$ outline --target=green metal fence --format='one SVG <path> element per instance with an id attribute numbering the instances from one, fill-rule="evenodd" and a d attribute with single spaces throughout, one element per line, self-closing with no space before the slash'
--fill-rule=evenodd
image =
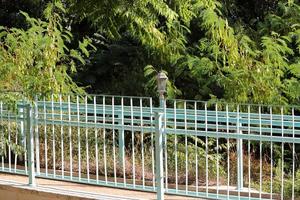
<path id="1" fill-rule="evenodd" d="M 84 97 L 63 95 L 52 95 L 51 99 L 37 98 L 32 103 L 19 102 L 17 110 L 8 109 L 4 102 L 0 104 L 0 116 L 2 140 L 5 139 L 1 147 L 6 154 L 1 157 L 1 164 L 0 171 L 5 172 L 27 174 L 30 178 L 30 184 L 34 185 L 35 177 L 70 181 L 129 189 L 156 192 L 159 199 L 163 199 L 164 193 L 216 199 L 298 199 L 300 194 L 298 179 L 300 175 L 299 165 L 300 141 L 300 119 L 298 107 L 291 107 L 252 105 L 243 105 L 180 100 L 171 100 L 163 101 L 160 106 L 156 106 L 151 98 L 100 95 Z"/>

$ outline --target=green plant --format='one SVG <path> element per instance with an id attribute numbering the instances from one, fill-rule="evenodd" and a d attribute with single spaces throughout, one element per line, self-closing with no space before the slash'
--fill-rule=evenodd
<path id="1" fill-rule="evenodd" d="M 80 51 L 68 48 L 66 44 L 71 42 L 72 36 L 71 32 L 62 25 L 63 20 L 60 14 L 65 12 L 63 5 L 60 1 L 54 1 L 54 3 L 49 3 L 44 12 L 45 21 L 29 17 L 28 13 L 20 12 L 25 17 L 29 27 L 25 30 L 16 28 L 10 28 L 0 27 L 0 86 L 0 91 L 21 91 L 27 97 L 31 99 L 36 95 L 40 94 L 46 96 L 52 93 L 70 93 L 85 94 L 84 90 L 75 83 L 69 75 L 75 73 L 77 61 L 83 64 L 85 63 L 84 56 L 89 56 L 88 47 L 91 46 L 91 39 L 84 39 L 83 42 L 79 42 Z"/>

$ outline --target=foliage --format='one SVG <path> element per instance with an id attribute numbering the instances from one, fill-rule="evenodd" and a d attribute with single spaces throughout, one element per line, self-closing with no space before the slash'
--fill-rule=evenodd
<path id="1" fill-rule="evenodd" d="M 282 181 L 282 172 L 281 168 L 282 164 L 280 160 L 279 160 L 277 164 L 273 169 L 274 173 L 273 171 L 272 184 L 270 178 L 271 177 L 266 178 L 263 181 L 262 186 L 262 190 L 267 192 L 271 192 L 271 185 L 272 187 L 272 191 L 275 197 L 277 193 L 278 194 L 281 194 L 281 190 L 283 189 L 283 198 L 286 199 L 291 199 L 293 192 L 292 192 L 294 189 L 294 198 L 298 199 L 300 195 L 300 171 L 299 169 L 294 172 L 294 181 L 293 178 L 293 174 L 291 173 L 285 173 L 283 177 L 285 178 Z M 259 182 L 255 182 L 253 185 L 254 188 L 259 189 Z"/>
<path id="2" fill-rule="evenodd" d="M 206 1 L 200 0 L 191 1 L 181 0 L 170 1 L 156 0 L 111 1 L 81 0 L 69 0 L 64 2 L 61 8 L 68 7 L 67 12 L 57 25 L 67 23 L 68 29 L 79 39 L 88 34 L 99 49 L 91 55 L 91 59 L 87 61 L 86 68 L 72 75 L 80 86 L 91 86 L 87 91 L 136 95 L 155 95 L 155 73 L 161 69 L 166 71 L 169 77 L 168 94 L 170 98 L 176 97 L 206 100 L 218 98 L 226 101 L 277 104 L 299 104 L 299 43 L 299 1 L 285 0 L 270 1 L 266 0 L 261 1 L 255 0 L 244 2 L 240 0 L 210 0 Z M 24 8 L 37 17 L 39 12 L 29 8 L 33 1 L 22 4 L 16 3 L 14 7 L 6 3 L 1 3 L 8 9 L 0 11 L 3 16 L 9 16 L 8 11 L 13 16 L 18 8 Z M 15 19 L 9 24 L 7 20 L 2 23 L 10 26 L 19 26 L 21 20 Z M 127 74 L 135 80 L 135 90 L 124 75 Z M 46 3 L 36 0 L 39 10 L 43 9 Z M 63 34 L 65 29 L 59 29 Z M 72 43 L 67 47 L 76 45 Z M 142 73 L 145 66 L 144 72 L 145 78 Z"/>
<path id="3" fill-rule="evenodd" d="M 5 91 L 22 91 L 28 97 L 32 97 L 37 94 L 48 95 L 51 93 L 69 93 L 73 92 L 83 94 L 84 90 L 76 85 L 69 74 L 76 73 L 76 62 L 79 61 L 83 64 L 86 63 L 82 56 L 90 56 L 87 48 L 90 44 L 90 39 L 85 39 L 79 43 L 80 52 L 76 50 L 67 48 L 66 43 L 71 42 L 72 36 L 71 32 L 64 28 L 61 23 L 62 19 L 59 13 L 66 11 L 58 0 L 56 3 L 48 5 L 44 12 L 45 21 L 29 17 L 27 13 L 21 12 L 30 26 L 27 30 L 15 28 L 10 28 L 0 27 L 0 69 L 1 73 L 0 78 L 0 90 Z"/>
<path id="4" fill-rule="evenodd" d="M 131 60 L 136 65 L 147 66 L 144 73 L 148 80 L 145 93 L 149 93 L 149 89 L 155 91 L 155 74 L 161 68 L 169 74 L 169 94 L 171 98 L 175 96 L 205 100 L 217 98 L 235 102 L 247 102 L 277 104 L 298 103 L 299 97 L 299 22 L 299 1 L 251 1 L 244 5 L 239 0 L 232 0 L 186 1 L 178 0 L 170 2 L 158 0 L 152 1 L 143 1 L 139 0 L 129 1 L 99 1 L 92 0 L 84 1 L 70 1 L 75 11 L 92 23 L 103 36 L 109 38 L 109 44 L 124 38 L 135 41 L 142 54 L 136 59 Z M 249 9 L 252 5 L 256 5 L 253 13 Z M 241 11 L 248 11 L 246 15 Z"/>
<path id="5" fill-rule="evenodd" d="M 26 151 L 23 146 L 21 146 L 13 142 L 12 142 L 10 138 L 17 137 L 17 133 L 10 130 L 18 128 L 16 127 L 18 126 L 14 123 L 8 122 L 10 123 L 2 123 L 0 127 L 2 133 L 0 137 L 0 147 L 1 145 L 0 152 L 0 156 L 8 157 L 7 156 L 9 150 L 15 155 L 22 157 Z"/>
<path id="6" fill-rule="evenodd" d="M 174 72 L 169 70 L 171 65 L 176 62 L 180 55 L 185 52 L 186 46 L 186 40 L 185 35 L 188 31 L 187 26 L 192 18 L 192 12 L 186 13 L 180 5 L 186 1 L 173 1 L 172 8 L 163 1 L 159 0 L 149 1 L 140 0 L 132 1 L 102 1 L 88 0 L 90 1 L 71 1 L 72 7 L 71 12 L 79 15 L 91 22 L 93 25 L 105 39 L 100 40 L 99 44 L 107 44 L 102 48 L 106 54 L 106 49 L 112 46 L 117 47 L 121 50 L 129 45 L 119 46 L 120 43 L 114 44 L 115 41 L 125 40 L 132 42 L 139 50 L 139 54 L 134 58 L 128 56 L 132 65 L 142 69 L 147 65 L 155 66 L 155 69 L 150 72 L 149 83 L 145 84 L 146 80 L 142 79 L 137 85 L 145 85 L 146 91 L 142 94 L 152 94 L 156 91 L 153 87 L 147 87 L 155 85 L 151 83 L 154 72 L 161 68 L 167 70 L 169 74 L 170 85 L 174 86 L 175 79 L 171 76 Z M 107 69 L 114 67 L 111 63 L 111 67 L 103 66 L 96 66 L 103 69 Z M 124 73 L 124 69 L 119 69 L 116 73 Z M 127 67 L 128 69 L 127 73 L 131 73 L 131 67 Z M 120 58 L 117 63 L 123 63 Z M 190 5 L 186 3 L 187 9 Z M 176 87 L 174 87 L 173 91 L 176 91 Z"/>
<path id="7" fill-rule="evenodd" d="M 223 91 L 222 95 L 216 94 L 211 90 L 206 90 L 208 94 L 231 101 L 236 102 L 272 103 L 281 104 L 287 103 L 291 101 L 298 101 L 300 92 L 290 92 L 295 89 L 298 81 L 297 77 L 290 73 L 290 68 L 298 63 L 293 56 L 295 56 L 297 48 L 293 49 L 291 47 L 294 43 L 293 38 L 297 37 L 295 31 L 282 35 L 271 29 L 268 34 L 262 36 L 256 41 L 247 35 L 241 26 L 236 30 L 233 29 L 219 12 L 221 5 L 215 3 L 214 6 L 203 5 L 200 17 L 200 26 L 206 33 L 205 37 L 201 38 L 198 44 L 198 48 L 195 55 L 191 55 L 185 56 L 185 62 L 182 63 L 183 67 L 187 66 L 193 76 L 200 84 L 204 84 L 208 88 L 213 88 L 214 85 L 218 85 Z M 287 10 L 300 7 L 294 3 L 290 5 L 284 5 Z M 297 26 L 298 21 L 292 25 Z"/>

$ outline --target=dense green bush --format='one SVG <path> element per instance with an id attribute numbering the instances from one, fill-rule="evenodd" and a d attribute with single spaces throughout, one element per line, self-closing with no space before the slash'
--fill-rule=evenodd
<path id="1" fill-rule="evenodd" d="M 81 51 L 70 49 L 65 44 L 70 43 L 72 38 L 72 33 L 61 25 L 63 18 L 59 13 L 66 12 L 61 2 L 49 3 L 44 12 L 45 21 L 29 17 L 27 13 L 20 12 L 25 17 L 28 24 L 28 29 L 24 29 L 0 27 L 0 91 L 20 91 L 26 96 L 31 98 L 38 94 L 49 95 L 52 93 L 67 93 L 74 92 L 79 94 L 83 94 L 84 90 L 78 86 L 69 75 L 76 72 L 77 68 L 76 65 L 79 60 L 82 64 L 86 63 L 82 56 L 90 56 L 87 48 L 90 44 L 90 40 L 85 38 L 83 42 L 79 42 L 79 47 Z"/>

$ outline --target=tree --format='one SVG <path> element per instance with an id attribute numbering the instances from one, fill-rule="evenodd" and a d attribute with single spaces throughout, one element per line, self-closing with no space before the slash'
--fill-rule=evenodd
<path id="1" fill-rule="evenodd" d="M 201 0 L 193 1 L 185 1 L 177 0 L 172 2 L 159 0 L 151 1 L 136 0 L 132 1 L 79 1 L 71 1 L 74 9 L 91 22 L 103 36 L 116 41 L 126 38 L 136 41 L 137 45 L 144 49 L 140 64 L 146 66 L 145 75 L 150 77 L 147 85 L 154 88 L 156 71 L 162 69 L 167 71 L 170 79 L 169 88 L 173 97 L 177 95 L 186 98 L 193 98 L 205 100 L 219 98 L 227 101 L 278 104 L 297 103 L 299 99 L 298 58 L 299 44 L 298 39 L 299 25 L 299 5 L 297 1 L 264 1 L 259 3 L 255 0 L 247 2 L 247 5 L 242 5 L 241 1 L 227 0 L 220 2 L 216 0 L 205 1 Z M 256 6 L 255 12 L 250 11 L 251 6 Z"/>
<path id="2" fill-rule="evenodd" d="M 199 19 L 201 28 L 206 32 L 206 36 L 199 40 L 198 48 L 193 55 L 185 56 L 185 61 L 182 66 L 187 66 L 199 84 L 199 88 L 202 85 L 210 89 L 217 85 L 223 89 L 222 95 L 214 94 L 213 90 L 205 90 L 208 94 L 231 101 L 238 102 L 247 102 L 275 104 L 284 104 L 297 101 L 299 98 L 299 92 L 291 92 L 290 88 L 291 82 L 295 83 L 300 81 L 293 76 L 289 76 L 291 67 L 298 65 L 295 52 L 298 51 L 297 43 L 295 39 L 298 38 L 296 27 L 298 26 L 300 18 L 295 17 L 290 26 L 295 28 L 293 31 L 282 34 L 277 33 L 278 29 L 272 29 L 255 37 L 248 36 L 247 32 L 249 31 L 240 24 L 230 26 L 227 20 L 220 13 L 221 5 L 215 4 L 215 7 L 203 6 Z M 299 6 L 294 3 L 287 4 L 282 4 L 287 13 L 293 10 L 298 10 Z M 267 15 L 265 20 L 274 19 Z M 272 15 L 276 20 L 276 15 Z M 264 24 L 263 27 L 268 28 Z M 277 16 L 277 19 L 281 17 Z"/>
<path id="3" fill-rule="evenodd" d="M 72 74 L 67 70 L 68 76 L 74 78 L 76 82 L 82 86 L 89 86 L 88 92 L 99 92 L 138 95 L 155 95 L 155 76 L 157 71 L 164 70 L 168 73 L 169 79 L 168 88 L 170 98 L 175 97 L 206 100 L 215 99 L 222 99 L 228 101 L 276 104 L 299 103 L 299 1 L 283 0 L 273 1 L 265 0 L 261 1 L 253 0 L 245 2 L 238 0 L 210 0 L 206 1 L 200 0 L 193 1 L 179 0 L 172 1 L 156 0 L 111 1 L 81 0 L 67 0 L 63 5 L 68 8 L 68 15 L 63 15 L 62 27 L 67 28 L 79 40 L 87 34 L 98 48 L 87 61 L 84 69 Z M 128 74 L 136 83 L 137 89 L 132 88 L 124 74 Z M 74 42 L 70 44 L 64 43 L 68 48 L 77 48 Z M 38 11 L 34 12 L 29 9 L 31 13 L 38 15 Z M 144 78 L 141 72 L 145 69 Z"/>
<path id="4" fill-rule="evenodd" d="M 0 78 L 0 90 L 5 91 L 22 91 L 26 96 L 31 98 L 37 95 L 42 95 L 46 96 L 52 93 L 73 93 L 84 94 L 84 89 L 77 86 L 70 76 L 70 74 L 75 73 L 77 69 L 75 65 L 79 62 L 83 64 L 86 63 L 82 56 L 90 56 L 87 48 L 92 42 L 88 39 L 84 39 L 83 42 L 79 42 L 80 51 L 67 48 L 66 43 L 71 43 L 72 33 L 61 25 L 62 19 L 59 13 L 66 12 L 61 2 L 57 1 L 54 3 L 50 3 L 44 11 L 45 21 L 29 17 L 28 13 L 22 12 L 21 13 L 29 24 L 29 28 L 25 30 L 24 29 L 0 27 L 0 69 L 1 73 Z"/>

